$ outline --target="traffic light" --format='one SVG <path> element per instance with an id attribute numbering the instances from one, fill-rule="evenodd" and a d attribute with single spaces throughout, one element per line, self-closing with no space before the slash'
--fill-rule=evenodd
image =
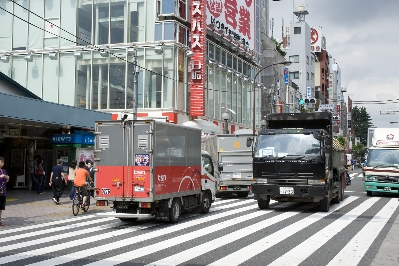
<path id="1" fill-rule="evenodd" d="M 308 103 L 314 104 L 315 103 L 315 99 L 313 98 L 309 98 L 311 99 L 305 99 L 305 103 L 309 104 Z"/>
<path id="2" fill-rule="evenodd" d="M 306 102 L 305 101 L 304 99 L 299 99 L 299 104 L 302 105 Z"/>

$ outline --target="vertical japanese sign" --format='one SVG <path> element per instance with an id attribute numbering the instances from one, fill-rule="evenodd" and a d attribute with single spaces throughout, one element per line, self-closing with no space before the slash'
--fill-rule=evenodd
<path id="1" fill-rule="evenodd" d="M 204 0 L 198 1 L 193 0 L 191 3 L 191 38 L 190 49 L 194 54 L 191 59 L 190 65 L 191 71 L 190 86 L 191 84 L 190 101 L 190 116 L 194 117 L 203 116 L 205 115 L 205 96 L 206 70 L 206 66 L 205 62 L 206 58 L 206 12 Z"/>
<path id="2" fill-rule="evenodd" d="M 287 67 L 285 68 L 284 69 L 284 83 L 287 84 L 289 83 L 289 72 Z"/>
<path id="3" fill-rule="evenodd" d="M 334 89 L 333 91 L 334 85 L 334 74 L 332 73 L 329 74 L 328 83 L 329 99 L 329 103 L 333 103 L 334 95 Z"/>
<path id="4" fill-rule="evenodd" d="M 315 28 L 311 28 L 311 51 L 314 52 L 321 52 L 321 45 L 322 47 L 321 41 L 322 37 L 320 32 L 320 28 L 316 29 Z"/>
<path id="5" fill-rule="evenodd" d="M 255 0 L 204 0 L 207 4 L 207 18 L 206 22 L 208 26 L 213 23 L 219 34 L 228 35 L 233 36 L 233 41 L 238 44 L 245 44 L 251 49 L 255 49 Z"/>

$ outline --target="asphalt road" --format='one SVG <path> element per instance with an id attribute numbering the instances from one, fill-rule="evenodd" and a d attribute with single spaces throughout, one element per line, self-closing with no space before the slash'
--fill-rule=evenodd
<path id="1" fill-rule="evenodd" d="M 9 225 L 0 229 L 0 265 L 7 265 L 159 265 L 321 265 L 399 265 L 398 253 L 399 241 L 394 239 L 398 237 L 398 196 L 375 195 L 368 197 L 363 190 L 363 179 L 359 168 L 352 172 L 352 184 L 347 187 L 344 200 L 339 204 L 332 205 L 328 213 L 318 212 L 318 204 L 286 203 L 272 202 L 269 210 L 259 210 L 256 202 L 251 196 L 245 199 L 233 198 L 216 199 L 208 215 L 190 213 L 184 214 L 180 222 L 176 224 L 159 222 L 152 219 L 140 220 L 135 223 L 122 222 L 117 219 L 95 217 L 96 212 L 109 211 L 107 207 L 91 207 L 87 213 L 80 213 L 76 217 L 72 215 L 71 203 L 66 194 L 61 200 L 61 205 L 52 204 L 50 191 L 43 195 L 38 195 L 32 191 L 17 190 L 8 192 L 8 202 L 2 218 Z"/>

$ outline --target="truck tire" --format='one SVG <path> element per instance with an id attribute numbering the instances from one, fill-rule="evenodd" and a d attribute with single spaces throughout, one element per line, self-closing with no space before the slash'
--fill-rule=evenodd
<path id="1" fill-rule="evenodd" d="M 120 221 L 127 222 L 134 222 L 138 220 L 138 218 L 120 218 L 119 217 Z"/>
<path id="2" fill-rule="evenodd" d="M 337 195 L 335 195 L 337 196 L 333 198 L 333 204 L 339 204 L 342 199 L 343 195 L 342 197 L 343 192 L 342 189 L 343 187 L 342 182 L 342 178 L 339 183 L 339 190 Z"/>
<path id="3" fill-rule="evenodd" d="M 258 199 L 258 206 L 261 210 L 266 209 L 270 208 L 269 207 L 270 199 L 269 197 L 267 200 L 262 199 Z"/>
<path id="4" fill-rule="evenodd" d="M 328 212 L 330 207 L 330 202 L 329 197 L 324 197 L 323 200 L 321 200 L 319 204 L 320 210 L 322 212 Z"/>
<path id="5" fill-rule="evenodd" d="M 176 199 L 173 199 L 171 207 L 169 210 L 169 222 L 174 223 L 178 222 L 180 218 L 181 214 L 181 202 L 179 198 L 174 198 Z"/>
<path id="6" fill-rule="evenodd" d="M 212 199 L 211 198 L 211 194 L 209 192 L 205 192 L 207 193 L 204 193 L 204 197 L 202 203 L 201 202 L 202 207 L 201 209 L 201 213 L 204 214 L 208 213 L 211 206 Z"/>
<path id="7" fill-rule="evenodd" d="M 237 196 L 241 198 L 242 197 L 243 198 L 248 196 L 249 194 L 249 192 L 239 192 L 238 191 Z"/>
<path id="8" fill-rule="evenodd" d="M 367 195 L 368 196 L 372 196 L 372 191 L 366 191 Z"/>

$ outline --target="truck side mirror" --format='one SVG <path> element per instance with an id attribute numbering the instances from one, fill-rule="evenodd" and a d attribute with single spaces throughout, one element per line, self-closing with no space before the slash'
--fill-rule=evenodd
<path id="1" fill-rule="evenodd" d="M 329 145 L 325 145 L 323 148 L 324 153 L 330 153 L 332 149 L 333 148 Z"/>
<path id="2" fill-rule="evenodd" d="M 223 171 L 223 163 L 218 163 L 218 171 L 221 172 Z"/>
<path id="3" fill-rule="evenodd" d="M 248 137 L 246 142 L 246 146 L 249 147 L 252 145 L 253 138 L 249 137 Z"/>
<path id="4" fill-rule="evenodd" d="M 320 140 L 322 137 L 320 133 L 319 132 L 315 132 L 314 131 L 313 136 L 316 140 Z"/>

